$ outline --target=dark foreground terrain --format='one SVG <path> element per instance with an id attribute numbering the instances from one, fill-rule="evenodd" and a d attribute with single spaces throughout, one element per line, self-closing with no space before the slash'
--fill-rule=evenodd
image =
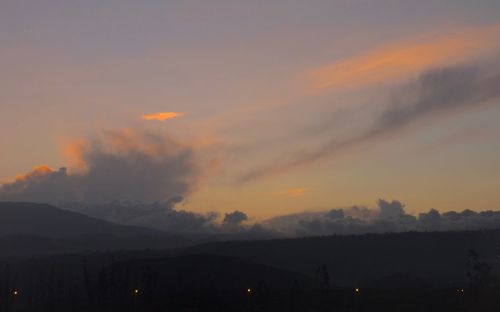
<path id="1" fill-rule="evenodd" d="M 198 244 L 192 239 L 152 230 L 118 225 L 43 205 L 0 203 L 0 312 L 28 311 L 278 311 L 500 311 L 500 289 L 497 278 L 499 270 L 500 230 L 460 232 L 383 234 L 221 242 Z"/>
<path id="2" fill-rule="evenodd" d="M 141 252 L 120 253 L 104 253 L 33 258 L 4 262 L 0 273 L 0 311 L 497 311 L 500 306 L 500 291 L 480 267 L 470 273 L 475 275 L 467 287 L 429 287 L 416 282 L 414 287 L 391 287 L 392 280 L 399 284 L 401 279 L 410 284 L 413 280 L 406 276 L 387 278 L 383 287 L 335 287 L 326 267 L 319 267 L 315 278 L 230 257 L 207 255 L 164 256 L 154 252 L 143 253 L 151 258 L 141 259 Z"/>
<path id="3" fill-rule="evenodd" d="M 298 273 L 282 270 L 229 257 L 205 255 L 165 256 L 142 259 L 138 259 L 139 254 L 129 253 L 91 254 L 26 259 L 3 263 L 0 278 L 0 311 L 497 311 L 500 306 L 500 290 L 484 276 L 478 275 L 478 280 L 463 288 L 428 287 L 417 283 L 414 287 L 391 287 L 391 278 L 386 279 L 385 287 L 334 287 L 326 267 L 319 268 L 317 277 L 313 278 Z"/>

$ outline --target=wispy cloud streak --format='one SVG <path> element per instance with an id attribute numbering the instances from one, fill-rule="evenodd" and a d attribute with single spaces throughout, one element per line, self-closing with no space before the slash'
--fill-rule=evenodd
<path id="1" fill-rule="evenodd" d="M 345 59 L 314 69 L 306 75 L 312 91 L 323 91 L 332 88 L 358 87 L 393 79 L 399 79 L 410 74 L 416 74 L 427 68 L 437 66 L 449 66 L 484 54 L 500 46 L 496 39 L 500 30 L 500 25 L 487 26 L 464 29 L 436 38 L 423 38 L 388 44 L 359 55 Z"/>
<path id="2" fill-rule="evenodd" d="M 374 119 L 368 128 L 351 137 L 343 138 L 331 138 L 315 149 L 293 151 L 286 154 L 291 155 L 285 162 L 282 158 L 272 163 L 249 172 L 239 178 L 239 182 L 246 182 L 260 178 L 285 172 L 295 168 L 303 166 L 370 143 L 375 143 L 400 134 L 423 121 L 431 122 L 455 112 L 478 108 L 500 97 L 500 65 L 497 63 L 485 65 L 461 65 L 429 70 L 424 72 L 414 81 L 400 88 L 394 92 L 389 102 L 381 112 Z"/>

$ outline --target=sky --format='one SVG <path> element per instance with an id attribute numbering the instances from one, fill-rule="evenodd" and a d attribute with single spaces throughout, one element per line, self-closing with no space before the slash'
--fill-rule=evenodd
<path id="1" fill-rule="evenodd" d="M 0 180 L 4 197 L 32 201 L 107 201 L 124 199 L 151 202 L 183 197 L 175 203 L 187 211 L 228 213 L 240 209 L 256 221 L 291 213 L 313 212 L 354 205 L 375 206 L 379 198 L 404 201 L 408 212 L 415 214 L 434 208 L 440 211 L 469 209 L 477 211 L 500 209 L 500 61 L 500 2 L 495 0 L 426 1 L 364 0 L 298 1 L 210 1 L 52 0 L 48 1 L 0 0 Z"/>

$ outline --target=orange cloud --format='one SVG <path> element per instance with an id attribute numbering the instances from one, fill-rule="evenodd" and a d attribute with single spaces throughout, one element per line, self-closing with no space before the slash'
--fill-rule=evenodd
<path id="1" fill-rule="evenodd" d="M 76 140 L 68 144 L 63 147 L 61 152 L 63 156 L 64 156 L 68 159 L 69 163 L 71 169 L 79 172 L 83 172 L 87 169 L 87 165 L 84 159 L 84 153 L 88 143 L 84 140 Z"/>
<path id="2" fill-rule="evenodd" d="M 184 115 L 183 113 L 171 112 L 160 112 L 158 113 L 142 115 L 142 119 L 150 121 L 151 120 L 162 121 L 162 122 L 166 120 L 177 118 Z"/>
<path id="3" fill-rule="evenodd" d="M 168 155 L 174 155 L 186 149 L 191 149 L 192 147 L 177 141 L 168 136 L 142 132 L 128 127 L 123 129 L 104 131 L 90 140 L 80 139 L 69 143 L 64 146 L 61 151 L 68 161 L 71 169 L 74 173 L 83 173 L 87 171 L 88 167 L 88 155 L 94 153 L 124 156 L 139 153 L 158 160 Z"/>
<path id="4" fill-rule="evenodd" d="M 14 175 L 16 176 L 5 177 L 0 180 L 0 189 L 2 186 L 2 184 L 8 184 L 26 181 L 31 179 L 35 179 L 43 177 L 53 172 L 54 172 L 49 166 L 43 165 L 39 165 L 41 166 L 36 166 L 28 173 Z"/>
<path id="5" fill-rule="evenodd" d="M 315 91 L 322 91 L 332 88 L 358 87 L 390 80 L 402 78 L 410 74 L 416 74 L 430 67 L 450 65 L 483 55 L 499 47 L 498 35 L 500 31 L 500 24 L 492 26 L 462 29 L 447 35 L 429 40 L 428 36 L 414 40 L 392 43 L 353 57 L 338 61 L 315 69 L 307 74 L 307 78 L 310 82 L 310 90 Z"/>
<path id="6" fill-rule="evenodd" d="M 282 191 L 278 192 L 274 192 L 273 195 L 277 196 L 281 196 L 286 197 L 296 198 L 304 196 L 306 191 L 307 191 L 307 188 L 292 188 L 294 189 L 289 189 Z"/>
<path id="7" fill-rule="evenodd" d="M 14 176 L 16 177 L 9 182 L 20 182 L 30 180 L 35 180 L 43 177 L 54 172 L 49 166 L 43 165 L 39 165 L 41 166 L 35 166 L 32 171 L 29 172 L 25 174 L 21 174 Z"/>

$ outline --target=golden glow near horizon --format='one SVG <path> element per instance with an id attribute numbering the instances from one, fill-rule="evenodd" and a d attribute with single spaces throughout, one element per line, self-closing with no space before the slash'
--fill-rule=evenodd
<path id="1" fill-rule="evenodd" d="M 296 198 L 304 196 L 306 192 L 309 189 L 305 188 L 291 188 L 293 189 L 289 189 L 282 191 L 272 193 L 273 195 L 278 196 L 282 196 L 287 197 Z"/>
<path id="2" fill-rule="evenodd" d="M 184 113 L 172 112 L 158 112 L 160 113 L 148 114 L 142 115 L 141 118 L 148 121 L 152 121 L 153 120 L 162 122 L 167 120 L 176 118 L 180 117 L 184 115 Z"/>

